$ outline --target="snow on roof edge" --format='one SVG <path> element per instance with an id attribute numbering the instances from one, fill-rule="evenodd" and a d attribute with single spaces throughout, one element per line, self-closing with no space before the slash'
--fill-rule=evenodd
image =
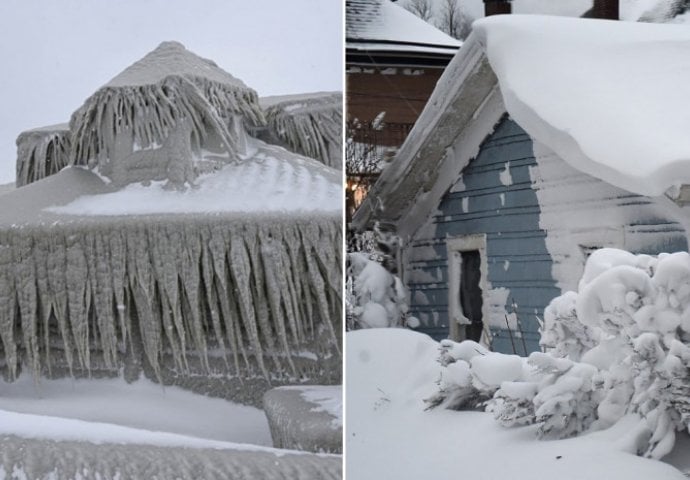
<path id="1" fill-rule="evenodd" d="M 442 133 L 437 127 L 443 123 L 450 105 L 460 97 L 466 80 L 479 73 L 485 56 L 476 35 L 472 33 L 445 69 L 420 116 L 393 161 L 383 171 L 360 207 L 355 213 L 351 224 L 357 229 L 364 229 L 375 219 L 400 224 L 403 217 L 408 217 L 405 206 L 416 203 L 418 196 L 414 184 L 418 179 L 408 174 L 417 163 L 426 165 L 444 158 L 445 148 L 434 152 L 434 157 L 420 154 L 425 147 L 444 141 L 450 143 L 467 125 L 460 122 L 446 122 L 445 126 L 449 129 Z M 486 88 L 487 93 L 479 98 L 469 98 L 473 101 L 466 110 L 471 114 L 466 119 L 472 119 L 494 88 L 492 84 Z M 395 209 L 392 204 L 391 199 L 396 199 Z M 414 230 L 414 225 L 408 225 L 409 229 Z"/>
<path id="2" fill-rule="evenodd" d="M 679 111 L 677 99 L 690 94 L 690 62 L 683 60 L 690 45 L 690 29 L 667 25 L 608 21 L 593 19 L 569 19 L 541 16 L 512 15 L 481 19 L 474 23 L 474 29 L 498 78 L 507 111 L 530 136 L 547 146 L 575 169 L 630 192 L 651 197 L 663 195 L 668 189 L 690 183 L 690 143 L 676 126 L 686 125 L 690 115 Z M 527 52 L 551 68 L 524 68 L 525 58 L 520 52 Z M 571 65 L 578 65 L 577 70 L 588 74 L 574 80 L 568 77 L 578 75 Z"/>

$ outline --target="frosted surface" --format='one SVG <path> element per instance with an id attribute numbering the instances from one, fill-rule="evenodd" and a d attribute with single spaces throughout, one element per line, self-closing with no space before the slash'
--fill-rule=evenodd
<path id="1" fill-rule="evenodd" d="M 252 212 L 256 213 L 301 211 L 338 213 L 342 208 L 342 191 L 339 172 L 325 167 L 314 160 L 289 154 L 280 148 L 257 142 L 259 149 L 254 156 L 241 162 L 234 162 L 225 166 L 217 172 L 200 176 L 195 183 L 195 188 L 188 188 L 184 191 L 166 189 L 163 180 L 147 186 L 136 183 L 114 192 L 81 196 L 66 205 L 47 208 L 50 212 L 69 215 L 133 215 L 165 213 Z"/>
<path id="2" fill-rule="evenodd" d="M 686 127 L 690 122 L 690 112 L 679 99 L 690 97 L 690 29 L 681 25 L 632 23 L 550 17 L 510 15 L 482 19 L 475 24 L 475 29 L 486 49 L 489 60 L 499 79 L 506 107 L 513 118 L 534 138 L 546 145 L 579 170 L 635 193 L 653 196 L 663 194 L 669 187 L 690 182 L 690 145 Z"/>

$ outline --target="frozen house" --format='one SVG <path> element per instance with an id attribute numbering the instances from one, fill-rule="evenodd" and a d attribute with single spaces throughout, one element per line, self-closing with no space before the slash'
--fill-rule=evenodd
<path id="1" fill-rule="evenodd" d="M 266 117 L 277 117 L 273 111 L 264 112 L 256 92 L 209 60 L 199 57 L 177 42 L 165 42 L 96 91 L 71 117 L 69 124 L 24 132 L 18 139 L 18 186 L 0 196 L 0 369 L 7 382 L 24 383 L 27 376 L 48 390 L 53 379 L 104 379 L 154 382 L 195 395 L 191 409 L 203 413 L 208 396 L 261 408 L 264 392 L 279 385 L 339 384 L 341 373 L 341 172 L 323 164 L 339 148 L 332 123 L 340 124 L 339 94 L 304 95 L 297 104 L 284 104 L 282 117 L 267 124 Z M 53 443 L 22 435 L 29 423 L 17 422 L 18 439 L 3 439 L 1 449 L 7 453 L 4 469 L 25 468 L 32 479 L 56 470 L 55 478 L 75 478 L 71 470 L 82 464 L 106 478 L 132 478 L 112 465 L 150 465 L 151 475 L 221 478 L 244 472 L 239 478 L 263 478 L 288 469 L 298 478 L 334 478 L 340 475 L 340 458 L 335 456 L 288 455 L 285 464 L 276 460 L 282 451 L 263 447 L 213 447 L 193 453 L 161 447 L 197 445 L 183 441 L 136 448 L 99 437 L 100 447 Z M 68 440 L 91 442 L 90 427 L 66 425 L 46 432 L 77 431 Z M 278 146 L 255 138 L 253 133 L 272 128 L 287 135 Z M 319 111 L 324 134 L 319 136 L 310 114 Z M 0 398 L 14 391 L 10 383 L 0 382 Z M 293 127 L 286 118 L 292 110 L 301 114 Z M 154 423 L 165 415 L 151 415 L 149 430 L 162 429 Z M 41 461 L 20 452 L 40 452 Z M 225 432 L 237 429 L 230 417 Z M 320 445 L 320 451 L 338 447 Z"/>
<path id="2" fill-rule="evenodd" d="M 685 25 L 649 24 L 590 19 L 516 15 L 500 15 L 481 20 L 446 70 L 413 131 L 355 216 L 355 224 L 362 229 L 376 221 L 395 229 L 403 241 L 399 253 L 400 272 L 409 291 L 411 311 L 421 322 L 420 330 L 438 338 L 478 338 L 500 351 L 522 354 L 539 349 L 539 321 L 549 300 L 576 287 L 589 252 L 602 247 L 615 247 L 643 254 L 687 250 L 688 217 L 682 206 L 688 201 L 686 185 L 690 179 L 690 143 L 686 129 L 690 113 L 680 100 L 690 93 L 689 60 L 690 32 Z"/>

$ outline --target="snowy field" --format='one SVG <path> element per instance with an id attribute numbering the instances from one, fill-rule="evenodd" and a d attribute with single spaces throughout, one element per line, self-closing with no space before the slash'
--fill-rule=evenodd
<path id="1" fill-rule="evenodd" d="M 168 446 L 245 449 L 258 450 L 272 445 L 268 424 L 263 411 L 259 409 L 192 393 L 176 387 L 164 387 L 144 379 L 128 385 L 123 379 L 55 380 L 42 379 L 36 385 L 30 375 L 23 375 L 14 383 L 0 383 L 0 434 L 11 434 L 26 438 L 87 441 L 94 443 L 132 443 Z"/>
<path id="2" fill-rule="evenodd" d="M 401 329 L 373 329 L 347 333 L 347 356 L 346 473 L 349 480 L 384 478 L 400 480 L 426 478 L 438 480 L 456 478 L 530 480 L 537 478 L 629 480 L 644 479 L 665 480 L 686 478 L 677 469 L 665 463 L 635 456 L 627 452 L 631 447 L 622 440 L 638 421 L 633 417 L 625 417 L 612 428 L 570 439 L 546 441 L 535 439 L 535 427 L 504 428 L 497 424 L 491 415 L 483 412 L 459 412 L 440 409 L 425 411 L 424 399 L 430 397 L 437 389 L 439 371 L 437 361 L 439 344 L 424 335 Z"/>

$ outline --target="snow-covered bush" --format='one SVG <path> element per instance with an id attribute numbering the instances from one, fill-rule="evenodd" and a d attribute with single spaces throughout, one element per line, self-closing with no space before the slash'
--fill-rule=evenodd
<path id="1" fill-rule="evenodd" d="M 399 278 L 390 273 L 379 263 L 370 259 L 366 253 L 348 253 L 348 279 L 351 283 L 351 289 L 350 308 L 357 327 L 364 328 L 387 327 L 393 327 L 402 325 L 407 313 L 406 292 Z"/>
<path id="2" fill-rule="evenodd" d="M 347 329 L 408 326 L 415 329 L 420 323 L 416 318 L 408 316 L 407 292 L 400 279 L 395 273 L 395 261 L 394 256 L 399 240 L 395 235 L 382 230 L 376 225 L 373 230 L 351 235 L 348 248 L 350 252 L 347 256 L 346 303 Z"/>
<path id="3" fill-rule="evenodd" d="M 444 340 L 440 347 L 441 380 L 437 394 L 427 400 L 430 406 L 453 408 L 476 407 L 475 400 L 488 397 L 487 408 L 501 424 L 508 426 L 537 423 L 539 437 L 564 438 L 589 430 L 609 428 L 627 414 L 637 415 L 641 422 L 628 441 L 640 455 L 659 459 L 671 451 L 675 441 L 675 432 L 690 427 L 690 255 L 685 252 L 653 256 L 637 255 L 614 249 L 602 249 L 590 255 L 576 293 L 568 292 L 553 300 L 545 312 L 541 344 L 547 353 L 536 352 L 525 358 L 486 352 L 472 342 L 456 343 Z M 474 357 L 468 358 L 468 351 L 475 351 Z"/>

